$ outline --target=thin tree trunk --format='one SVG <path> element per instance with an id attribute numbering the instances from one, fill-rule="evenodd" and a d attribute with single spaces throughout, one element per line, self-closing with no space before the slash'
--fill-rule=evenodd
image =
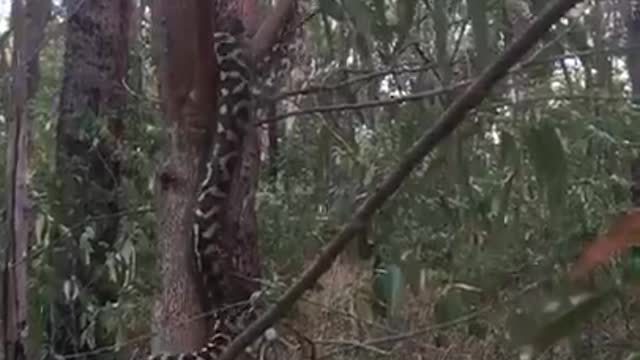
<path id="1" fill-rule="evenodd" d="M 113 340 L 101 333 L 102 324 L 95 324 L 96 333 L 84 334 L 87 325 L 82 321 L 82 315 L 88 305 L 99 307 L 110 301 L 116 301 L 118 295 L 117 284 L 111 283 L 102 267 L 118 236 L 120 203 L 118 196 L 120 177 L 120 157 L 126 97 L 122 82 L 126 77 L 131 6 L 131 0 L 95 0 L 91 1 L 67 1 L 69 16 L 67 23 L 63 81 L 60 100 L 60 112 L 57 128 L 56 170 L 60 181 L 58 204 L 54 214 L 64 226 L 71 230 L 69 234 L 60 234 L 64 250 L 51 255 L 60 283 L 53 285 L 53 311 L 49 318 L 49 338 L 52 350 L 57 354 L 69 354 L 90 350 L 93 346 L 85 340 L 86 335 L 93 336 L 97 347 L 113 344 Z M 86 262 L 87 246 L 92 247 Z M 81 243 L 82 239 L 88 239 L 89 244 Z M 66 294 L 58 289 L 69 289 Z"/>
<path id="2" fill-rule="evenodd" d="M 28 236 L 28 229 L 24 228 L 25 214 L 22 212 L 31 208 L 27 201 L 25 176 L 28 163 L 24 130 L 31 124 L 27 113 L 27 83 L 26 64 L 22 61 L 25 41 L 25 4 L 19 0 L 14 0 L 12 10 L 12 17 L 14 28 L 14 38 L 15 44 L 13 60 L 13 68 L 14 74 L 12 90 L 13 106 L 9 134 L 7 177 L 8 193 L 7 197 L 8 231 L 8 242 L 2 282 L 3 307 L 2 308 L 4 359 L 26 359 L 26 334 L 21 334 L 27 327 L 27 289 L 26 285 L 27 277 L 27 268 L 21 258 L 22 254 L 26 255 Z"/>
<path id="3" fill-rule="evenodd" d="M 28 255 L 28 243 L 32 233 L 33 223 L 32 207 L 28 191 L 28 172 L 30 167 L 32 128 L 32 117 L 29 111 L 28 103 L 35 95 L 39 81 L 39 45 L 44 35 L 44 29 L 50 13 L 51 3 L 45 0 L 14 0 L 12 8 L 12 21 L 14 38 L 12 95 L 7 156 L 7 218 L 8 230 L 7 243 L 4 247 L 8 250 L 3 268 L 2 278 L 3 290 L 1 328 L 2 351 L 6 360 L 30 358 L 28 342 L 28 285 L 27 281 Z"/>

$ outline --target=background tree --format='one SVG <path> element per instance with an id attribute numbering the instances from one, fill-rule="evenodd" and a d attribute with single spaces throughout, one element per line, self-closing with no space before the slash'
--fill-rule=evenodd
<path id="1" fill-rule="evenodd" d="M 8 139 L 6 195 L 7 232 L 3 243 L 4 255 L 2 278 L 2 315 L 0 319 L 1 328 L 2 350 L 5 359 L 25 359 L 34 354 L 29 352 L 28 311 L 28 279 L 27 275 L 29 242 L 33 229 L 33 212 L 31 200 L 28 192 L 31 155 L 32 126 L 33 114 L 31 110 L 31 102 L 35 96 L 40 78 L 39 45 L 43 39 L 45 27 L 49 17 L 51 6 L 51 1 L 27 1 L 17 0 L 12 2 L 11 18 L 13 27 L 12 78 L 10 112 L 5 113 L 10 120 Z"/>
<path id="2" fill-rule="evenodd" d="M 50 286 L 50 297 L 55 303 L 50 309 L 46 309 L 51 356 L 76 353 L 112 343 L 113 335 L 99 320 L 100 309 L 118 301 L 118 284 L 102 269 L 95 265 L 108 263 L 112 255 L 119 245 L 121 211 L 125 208 L 120 204 L 119 195 L 121 171 L 122 147 L 127 95 L 123 85 L 127 72 L 128 44 L 131 8 L 130 0 L 106 1 L 67 1 L 64 5 L 67 13 L 64 64 L 56 138 L 55 177 L 49 182 L 52 210 L 58 228 L 53 237 L 60 239 L 47 255 L 57 276 Z"/>

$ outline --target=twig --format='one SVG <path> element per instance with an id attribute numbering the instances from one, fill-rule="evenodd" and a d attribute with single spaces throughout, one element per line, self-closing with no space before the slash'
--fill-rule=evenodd
<path id="1" fill-rule="evenodd" d="M 342 88 L 355 83 L 365 81 L 392 74 L 396 74 L 420 72 L 431 70 L 435 68 L 434 64 L 427 66 L 403 68 L 394 67 L 375 71 L 366 74 L 355 76 L 335 84 L 323 85 L 312 85 L 301 89 L 283 92 L 272 98 L 272 100 L 277 101 L 284 99 L 284 98 L 310 94 L 319 92 L 332 91 Z"/>
<path id="2" fill-rule="evenodd" d="M 474 79 L 473 78 L 453 84 L 449 86 L 390 99 L 365 101 L 358 103 L 337 104 L 333 105 L 308 108 L 280 114 L 260 122 L 259 125 L 282 120 L 291 117 L 316 113 L 324 113 L 341 111 L 358 110 L 365 108 L 386 106 L 421 100 L 441 95 L 448 92 L 456 90 L 471 83 Z M 409 72 L 429 71 L 433 67 L 429 66 L 423 68 L 393 69 L 389 69 L 373 71 L 369 74 L 360 75 L 335 84 L 311 86 L 304 88 L 283 93 L 276 96 L 272 99 L 278 100 L 299 95 L 306 95 L 317 92 L 332 91 L 347 86 L 356 82 L 365 81 L 373 78 L 390 74 Z M 640 48 L 638 45 L 621 48 L 603 49 L 592 49 L 553 56 L 545 59 L 537 59 L 538 55 L 546 48 L 546 46 L 533 54 L 529 59 L 516 66 L 508 72 L 509 74 L 521 71 L 525 68 L 570 58 L 606 53 L 616 54 L 617 53 Z"/>
<path id="3" fill-rule="evenodd" d="M 324 113 L 349 110 L 356 110 L 373 107 L 378 107 L 399 104 L 407 102 L 423 100 L 423 99 L 435 96 L 461 88 L 471 83 L 471 80 L 466 80 L 450 86 L 422 92 L 418 92 L 410 95 L 381 100 L 375 100 L 356 103 L 347 103 L 316 107 L 293 111 L 281 114 L 265 120 L 258 122 L 257 125 L 278 121 L 290 117 L 315 113 Z"/>
<path id="4" fill-rule="evenodd" d="M 397 166 L 356 211 L 351 219 L 331 241 L 309 269 L 304 272 L 301 277 L 281 298 L 278 302 L 234 340 L 222 355 L 220 360 L 233 360 L 250 344 L 287 312 L 300 297 L 317 282 L 320 277 L 327 271 L 352 238 L 365 228 L 371 218 L 398 189 L 412 172 L 435 147 L 438 143 L 451 134 L 458 125 L 465 119 L 465 115 L 482 102 L 495 84 L 507 75 L 509 69 L 521 59 L 532 46 L 538 40 L 547 32 L 549 28 L 580 0 L 558 0 L 546 8 L 542 13 L 515 42 L 508 47 L 502 56 L 495 61 L 445 112 L 436 124 L 415 143 Z"/>

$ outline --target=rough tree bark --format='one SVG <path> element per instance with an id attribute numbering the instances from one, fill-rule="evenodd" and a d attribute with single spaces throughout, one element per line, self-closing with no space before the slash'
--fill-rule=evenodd
<path id="1" fill-rule="evenodd" d="M 169 136 L 166 146 L 166 161 L 159 170 L 158 197 L 158 237 L 161 256 L 160 262 L 161 288 L 154 311 L 154 325 L 160 336 L 154 340 L 153 351 L 179 352 L 193 350 L 202 345 L 206 335 L 206 323 L 204 317 L 195 317 L 202 309 L 193 270 L 193 246 L 191 236 L 196 192 L 203 174 L 205 154 L 210 150 L 212 135 L 217 123 L 215 108 L 217 101 L 217 69 L 212 44 L 211 6 L 208 1 L 188 0 L 156 0 L 153 5 L 154 46 L 159 64 L 160 93 Z"/>
<path id="2" fill-rule="evenodd" d="M 58 199 L 54 214 L 70 232 L 60 234 L 62 250 L 51 255 L 60 283 L 54 285 L 52 296 L 54 304 L 48 327 L 52 351 L 58 355 L 87 351 L 92 347 L 81 338 L 86 325 L 81 316 L 87 305 L 99 306 L 117 299 L 117 288 L 108 279 L 108 272 L 100 270 L 118 235 L 120 207 L 118 197 L 120 178 L 120 162 L 121 140 L 124 125 L 123 114 L 126 102 L 126 92 L 121 83 L 126 78 L 131 5 L 131 0 L 97 0 L 89 1 L 67 0 L 65 4 L 68 10 L 63 79 L 60 100 L 60 111 L 57 128 L 56 170 L 59 180 Z M 97 324 L 93 335 L 97 347 L 111 344 L 112 340 L 100 332 L 101 326 Z M 80 242 L 83 234 L 88 237 L 92 251 L 88 262 L 83 261 L 85 254 Z"/>
<path id="3" fill-rule="evenodd" d="M 259 251 L 257 223 L 255 209 L 255 194 L 258 183 L 260 159 L 260 153 L 259 128 L 251 127 L 248 131 L 242 154 L 242 166 L 233 176 L 231 192 L 228 203 L 230 207 L 223 212 L 225 215 L 221 248 L 225 250 L 233 261 L 234 267 L 225 272 L 233 276 L 233 281 L 227 282 L 234 284 L 233 288 L 225 290 L 225 299 L 221 299 L 223 303 L 235 303 L 239 301 L 246 301 L 254 291 L 258 290 L 260 286 L 258 282 L 251 280 L 260 278 L 262 261 Z M 275 42 L 284 40 L 278 39 L 278 35 L 283 28 L 290 26 L 297 20 L 294 12 L 295 0 L 280 0 L 267 16 L 258 13 L 259 9 L 256 0 L 237 0 L 227 3 L 225 18 L 233 17 L 241 19 L 249 35 L 253 35 L 250 40 L 248 50 L 257 63 L 264 57 Z M 296 39 L 285 39 L 285 41 L 292 41 Z M 264 18 L 261 23 L 256 22 Z"/>
<path id="4" fill-rule="evenodd" d="M 253 34 L 259 26 L 254 22 L 261 18 L 256 0 L 216 1 L 211 9 L 205 9 L 205 5 L 188 1 L 179 4 L 172 0 L 155 0 L 152 13 L 154 46 L 153 51 L 155 58 L 160 64 L 161 96 L 170 134 L 167 159 L 160 172 L 158 233 L 162 257 L 160 263 L 162 288 L 154 312 L 154 324 L 160 335 L 154 343 L 154 351 L 176 352 L 197 349 L 203 342 L 207 332 L 205 318 L 192 319 L 209 305 L 198 303 L 204 297 L 198 293 L 200 281 L 194 278 L 192 259 L 193 255 L 191 234 L 195 196 L 206 152 L 210 147 L 210 131 L 216 128 L 214 113 L 210 113 L 217 100 L 210 93 L 215 94 L 217 71 L 209 68 L 214 58 L 211 38 L 203 34 L 210 25 L 200 16 L 209 13 L 215 24 L 232 17 L 242 20 L 248 34 Z M 226 282 L 234 284 L 231 289 L 225 289 L 225 297 L 219 303 L 229 303 L 245 300 L 258 288 L 258 282 L 249 280 L 259 277 L 261 260 L 258 251 L 254 196 L 257 184 L 260 158 L 258 128 L 249 128 L 245 145 L 242 151 L 242 164 L 233 175 L 234 179 L 228 203 L 232 206 L 222 212 L 225 214 L 221 247 L 226 252 L 234 267 L 226 270 L 224 274 L 233 278 Z M 281 8 L 274 20 L 284 22 L 286 13 Z M 276 33 L 266 36 L 266 41 L 274 41 Z M 262 53 L 258 58 L 266 52 L 264 43 L 259 43 Z M 258 46 L 250 46 L 249 50 L 253 55 Z M 272 25 L 270 31 L 277 32 L 280 27 Z M 207 43 L 212 48 L 207 51 L 203 48 Z M 285 0 L 290 6 L 293 1 Z"/>
<path id="5" fill-rule="evenodd" d="M 12 6 L 12 22 L 14 39 L 12 61 L 13 73 L 9 120 L 9 130 L 7 156 L 7 243 L 2 245 L 7 251 L 2 274 L 2 302 L 0 339 L 2 343 L 2 352 L 5 360 L 25 359 L 30 356 L 28 344 L 28 301 L 27 292 L 28 242 L 32 233 L 33 218 L 31 202 L 28 194 L 32 131 L 32 117 L 27 103 L 35 96 L 40 78 L 39 63 L 39 47 L 44 35 L 44 31 L 51 9 L 51 2 L 44 0 L 14 0 Z"/>

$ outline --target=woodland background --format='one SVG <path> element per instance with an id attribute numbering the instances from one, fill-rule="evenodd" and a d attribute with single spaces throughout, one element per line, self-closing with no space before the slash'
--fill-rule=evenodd
<path id="1" fill-rule="evenodd" d="M 345 359 L 507 359 L 536 348 L 544 359 L 632 359 L 640 345 L 635 280 L 640 272 L 640 254 L 634 248 L 591 276 L 590 301 L 575 304 L 568 295 L 567 271 L 587 244 L 604 231 L 613 218 L 640 203 L 639 116 L 634 104 L 640 93 L 640 4 L 633 0 L 583 1 L 552 27 L 449 138 L 444 139 L 385 205 L 316 285 L 290 310 L 280 326 L 290 358 Z M 0 35 L 0 152 L 2 216 L 2 318 L 3 358 L 14 359 L 22 342 L 30 358 L 54 359 L 125 358 L 148 351 L 153 338 L 181 319 L 163 315 L 167 284 L 181 284 L 187 275 L 158 271 L 159 264 L 179 256 L 185 235 L 166 222 L 173 206 L 184 206 L 189 195 L 157 191 L 168 182 L 163 171 L 181 129 L 163 115 L 161 52 L 154 44 L 154 6 L 164 1 L 136 0 L 13 0 L 11 26 Z M 260 140 L 254 229 L 264 285 L 275 300 L 312 261 L 359 204 L 475 78 L 501 55 L 551 1 L 541 0 L 319 0 L 302 4 L 303 51 L 294 58 L 294 67 L 269 93 L 273 111 L 257 133 Z M 238 8 L 254 25 L 269 15 L 270 1 L 217 1 L 214 9 Z M 188 324 L 177 346 L 198 346 L 203 329 Z M 187 295 L 181 311 L 199 313 Z M 182 60 L 188 69 L 196 59 L 184 53 Z M 26 301 L 18 306 L 10 301 L 13 297 Z"/>

